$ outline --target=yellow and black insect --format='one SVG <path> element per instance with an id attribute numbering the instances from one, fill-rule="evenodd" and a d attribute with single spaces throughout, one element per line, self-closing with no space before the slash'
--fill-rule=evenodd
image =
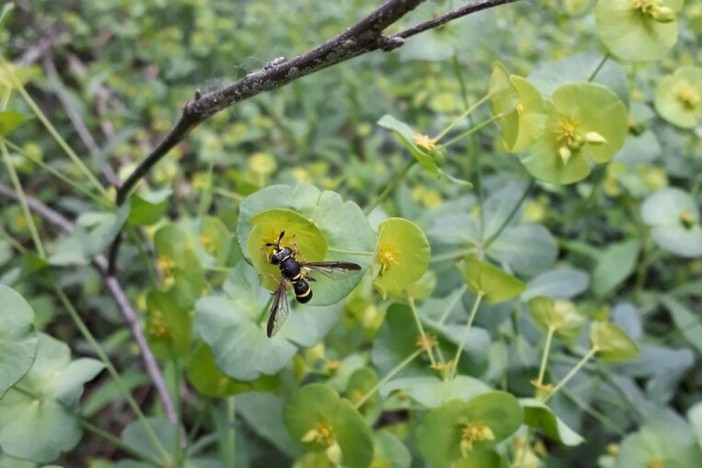
<path id="1" fill-rule="evenodd" d="M 290 247 L 282 247 L 281 243 L 286 231 L 282 231 L 276 243 L 265 243 L 266 247 L 274 247 L 269 257 L 270 263 L 279 267 L 281 275 L 280 282 L 274 293 L 267 325 L 267 333 L 268 337 L 274 336 L 284 323 L 289 313 L 289 308 L 286 293 L 288 284 L 292 285 L 297 301 L 301 303 L 306 303 L 310 301 L 313 295 L 309 282 L 316 280 L 308 275 L 310 271 L 316 271 L 330 278 L 336 278 L 347 273 L 360 270 L 360 265 L 350 262 L 335 261 L 319 262 L 309 262 L 301 261 L 295 256 L 299 254 L 296 247 L 293 251 Z"/>

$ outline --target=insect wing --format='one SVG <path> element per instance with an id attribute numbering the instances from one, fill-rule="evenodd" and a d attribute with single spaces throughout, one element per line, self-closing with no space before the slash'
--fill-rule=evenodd
<path id="1" fill-rule="evenodd" d="M 274 336 L 279 330 L 285 322 L 289 314 L 289 306 L 286 293 L 288 281 L 282 277 L 280 283 L 274 294 L 267 324 L 267 335 L 269 338 Z"/>
<path id="2" fill-rule="evenodd" d="M 316 271 L 330 278 L 335 279 L 340 278 L 361 269 L 359 265 L 351 262 L 333 261 L 329 261 L 327 262 L 319 262 L 301 263 L 302 267 L 312 271 Z"/>

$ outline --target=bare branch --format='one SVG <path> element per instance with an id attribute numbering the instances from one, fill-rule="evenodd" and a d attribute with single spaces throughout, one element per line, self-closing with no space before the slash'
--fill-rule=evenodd
<path id="1" fill-rule="evenodd" d="M 440 26 L 454 20 L 482 10 L 489 9 L 504 4 L 514 3 L 521 0 L 480 0 L 459 8 L 433 19 L 404 30 L 389 37 L 389 39 L 396 38 L 400 38 L 405 39 L 410 37 Z"/>
<path id="2" fill-rule="evenodd" d="M 137 313 L 131 304 L 125 292 L 115 277 L 107 274 L 107 260 L 101 254 L 93 259 L 92 264 L 102 275 L 108 290 L 115 301 L 138 346 L 144 366 L 154 385 L 164 408 L 165 413 L 169 421 L 173 423 L 177 422 L 177 414 L 161 371 L 156 360 L 149 347 L 139 322 Z M 60 214 L 33 197 L 25 195 L 29 208 L 51 224 L 57 227 L 67 234 L 71 234 L 74 229 L 73 223 Z M 20 201 L 17 195 L 10 187 L 0 183 L 0 195 L 15 201 Z"/>

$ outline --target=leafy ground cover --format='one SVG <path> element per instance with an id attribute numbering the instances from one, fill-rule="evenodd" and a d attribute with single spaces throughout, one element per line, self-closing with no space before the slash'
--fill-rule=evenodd
<path id="1" fill-rule="evenodd" d="M 378 50 L 313 73 L 287 83 L 208 116 L 151 166 L 143 165 L 184 111 L 212 101 L 211 94 L 237 79 L 284 69 L 300 54 L 345 31 L 380 5 L 366 2 L 230 2 L 225 0 L 37 2 L 5 4 L 0 12 L 0 318 L 0 466 L 187 467 L 263 466 L 484 467 L 517 466 L 688 467 L 702 465 L 702 410 L 701 399 L 702 191 L 702 5 L 678 0 L 631 0 L 506 2 L 405 39 L 403 32 L 465 4 L 428 1 L 391 25 Z M 301 262 L 354 262 L 358 270 L 308 274 L 313 299 L 301 305 L 288 290 L 280 331 L 268 339 L 265 326 L 282 276 L 270 256 L 277 241 Z"/>

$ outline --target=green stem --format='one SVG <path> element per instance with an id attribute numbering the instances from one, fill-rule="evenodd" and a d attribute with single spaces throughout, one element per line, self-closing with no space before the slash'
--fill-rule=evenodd
<path id="1" fill-rule="evenodd" d="M 388 197 L 391 192 L 395 189 L 404 178 L 411 168 L 418 162 L 413 158 L 408 161 L 400 172 L 387 184 L 385 188 L 364 210 L 364 214 L 367 215 L 383 201 Z"/>
<path id="2" fill-rule="evenodd" d="M 439 320 L 438 324 L 443 324 L 449 315 L 452 310 L 460 300 L 465 292 L 467 291 L 467 285 L 464 281 L 462 287 L 458 291 L 454 293 L 456 295 L 447 306 L 445 311 Z"/>
<path id="3" fill-rule="evenodd" d="M 556 329 L 555 327 L 551 326 L 548 330 L 546 341 L 539 372 L 537 383 L 539 387 L 543 384 L 543 380 L 544 378 L 551 346 L 552 339 L 555 333 Z"/>
<path id="4" fill-rule="evenodd" d="M 500 226 L 484 243 L 483 250 L 487 250 L 487 249 L 495 239 L 497 239 L 502 232 L 509 224 L 512 220 L 518 211 L 522 204 L 529 194 L 534 186 L 535 186 L 536 180 L 532 179 L 525 189 L 520 198 L 517 202 L 513 207 L 511 211 Z"/>
<path id="5" fill-rule="evenodd" d="M 606 53 L 603 57 L 601 61 L 600 61 L 595 69 L 590 76 L 587 81 L 592 82 L 610 57 L 610 53 Z"/>
<path id="6" fill-rule="evenodd" d="M 573 368 L 552 390 L 549 394 L 544 397 L 543 402 L 545 403 L 561 389 L 589 360 L 592 357 L 599 351 L 599 348 L 593 347 Z"/>
<path id="7" fill-rule="evenodd" d="M 499 114 L 488 119 L 475 126 L 473 126 L 465 131 L 461 133 L 447 142 L 442 144 L 443 147 L 446 148 L 455 143 L 471 135 L 486 126 L 492 123 L 502 117 L 502 114 Z"/>
<path id="8" fill-rule="evenodd" d="M 236 441 L 235 418 L 235 397 L 232 396 L 226 399 L 226 407 L 227 415 L 225 457 L 226 462 L 227 460 L 226 466 L 236 466 Z"/>
<path id="9" fill-rule="evenodd" d="M 81 425 L 88 431 L 109 442 L 121 450 L 149 464 L 158 467 L 162 467 L 161 463 L 152 459 L 147 455 L 142 453 L 131 446 L 125 443 L 119 438 L 84 419 L 81 419 Z"/>
<path id="10" fill-rule="evenodd" d="M 453 364 L 452 368 L 451 379 L 455 378 L 459 361 L 466 343 L 468 339 L 470 330 L 475 317 L 477 314 L 478 309 L 484 295 L 484 294 L 481 290 L 477 295 L 468 319 L 466 326 L 465 335 L 458 348 L 455 355 Z"/>
<path id="11" fill-rule="evenodd" d="M 142 424 L 145 432 L 153 445 L 158 451 L 162 458 L 163 465 L 170 466 L 172 462 L 170 455 L 166 450 L 146 418 L 138 404 L 134 399 L 129 390 L 128 386 L 121 377 L 98 342 L 93 336 L 83 321 L 62 289 L 55 283 L 54 288 L 59 298 L 68 312 L 77 327 L 98 357 L 103 363 L 111 376 L 122 393 L 126 401 Z"/>
<path id="12" fill-rule="evenodd" d="M 466 117 L 478 107 L 488 100 L 492 94 L 488 93 L 465 111 L 458 117 L 447 127 L 438 135 L 433 139 L 438 142 L 462 120 Z"/>
<path id="13" fill-rule="evenodd" d="M 385 384 L 391 380 L 396 375 L 416 358 L 424 352 L 423 348 L 419 348 L 412 353 L 406 358 L 391 370 L 390 370 L 386 376 L 367 392 L 364 395 L 359 401 L 354 404 L 355 408 L 358 409 L 370 398 Z"/>
<path id="14" fill-rule="evenodd" d="M 72 149 L 61 136 L 31 97 L 8 65 L 3 56 L 0 54 L 0 63 L 15 88 L 23 98 L 27 104 L 57 143 L 66 153 L 72 161 L 79 169 L 93 186 L 106 198 L 109 196 L 107 191 Z"/>
<path id="15" fill-rule="evenodd" d="M 2 154 L 3 160 L 15 190 L 17 193 L 23 213 L 35 247 L 40 258 L 45 259 L 46 255 L 44 248 L 25 196 L 21 183 L 12 163 L 7 147 L 4 143 L 0 143 L 0 151 Z"/>
<path id="16" fill-rule="evenodd" d="M 203 219 L 207 214 L 209 208 L 212 202 L 213 187 L 213 175 L 214 163 L 215 162 L 211 161 L 208 166 L 204 183 L 204 187 L 202 188 L 200 202 L 198 210 L 198 218 Z"/>
<path id="17" fill-rule="evenodd" d="M 428 345 L 428 341 L 424 330 L 419 317 L 413 297 L 408 292 L 407 295 L 408 300 L 412 313 L 423 343 Z M 433 355 L 432 347 L 427 346 L 427 352 L 432 366 L 436 366 L 436 361 Z"/>

